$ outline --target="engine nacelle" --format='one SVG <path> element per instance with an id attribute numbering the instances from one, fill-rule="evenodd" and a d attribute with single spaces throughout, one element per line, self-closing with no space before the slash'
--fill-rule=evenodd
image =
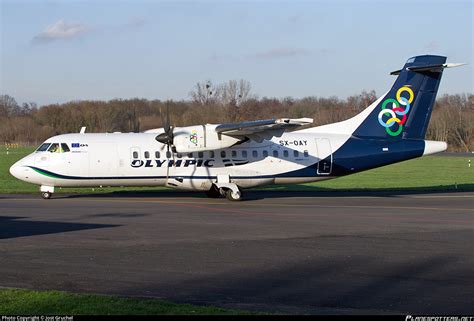
<path id="1" fill-rule="evenodd" d="M 173 142 L 177 152 L 186 153 L 204 151 L 228 148 L 234 145 L 240 141 L 238 138 L 234 138 L 230 136 L 219 134 L 214 129 L 219 125 L 208 124 L 206 125 L 201 125 L 182 127 L 177 127 L 173 129 L 173 133 L 174 137 Z"/>

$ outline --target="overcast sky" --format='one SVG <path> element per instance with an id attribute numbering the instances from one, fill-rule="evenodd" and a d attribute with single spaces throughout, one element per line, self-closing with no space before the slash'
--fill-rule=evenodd
<path id="1" fill-rule="evenodd" d="M 347 96 L 374 88 L 380 94 L 389 89 L 395 78 L 388 73 L 400 68 L 409 57 L 421 54 L 438 54 L 448 56 L 448 62 L 468 62 L 468 66 L 446 71 L 440 87 L 440 93 L 473 93 L 473 1 L 309 1 L 303 2 L 245 1 L 196 1 L 192 2 L 132 1 L 1 1 L 1 94 L 13 95 L 18 102 L 32 101 L 42 104 L 81 99 L 107 99 L 136 97 L 154 99 L 188 99 L 190 91 L 197 81 L 211 80 L 215 83 L 242 78 L 251 82 L 254 93 L 261 97 Z"/>

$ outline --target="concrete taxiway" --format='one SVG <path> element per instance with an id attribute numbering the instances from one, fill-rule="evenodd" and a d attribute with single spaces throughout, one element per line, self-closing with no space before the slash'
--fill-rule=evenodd
<path id="1" fill-rule="evenodd" d="M 474 193 L 385 194 L 253 192 L 247 194 L 249 200 L 240 202 L 202 198 L 200 194 L 164 193 L 133 195 L 56 195 L 50 200 L 44 200 L 36 195 L 0 195 L 0 286 L 164 298 L 175 301 L 274 312 L 299 313 L 358 313 L 469 314 L 474 312 Z"/>

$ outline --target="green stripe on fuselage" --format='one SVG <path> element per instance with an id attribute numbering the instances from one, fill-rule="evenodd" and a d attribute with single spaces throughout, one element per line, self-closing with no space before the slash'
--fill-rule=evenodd
<path id="1" fill-rule="evenodd" d="M 45 176 L 52 178 L 59 178 L 59 177 L 53 174 L 50 174 L 43 171 L 39 169 L 30 167 L 31 168 L 36 172 Z"/>

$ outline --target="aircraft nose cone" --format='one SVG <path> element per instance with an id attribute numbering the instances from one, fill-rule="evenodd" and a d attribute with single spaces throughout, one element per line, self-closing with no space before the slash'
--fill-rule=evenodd
<path id="1" fill-rule="evenodd" d="M 20 166 L 16 163 L 12 165 L 9 170 L 11 175 L 18 179 L 20 179 Z"/>

